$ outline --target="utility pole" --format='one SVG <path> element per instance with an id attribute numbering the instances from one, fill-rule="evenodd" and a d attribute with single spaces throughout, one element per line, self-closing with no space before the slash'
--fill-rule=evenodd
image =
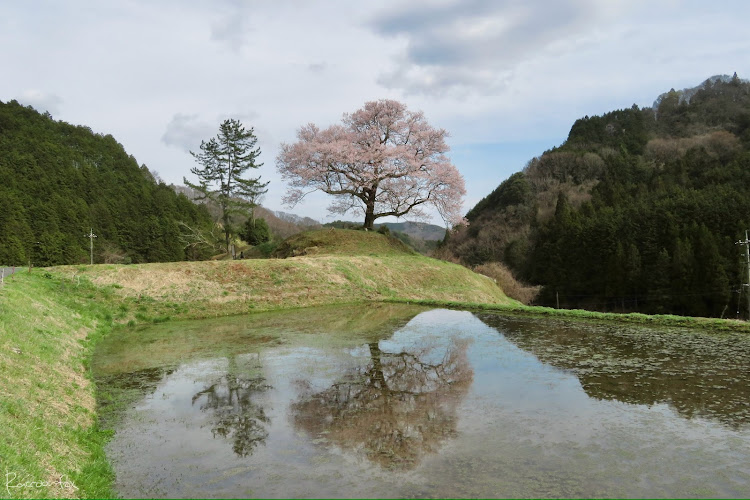
<path id="1" fill-rule="evenodd" d="M 90 240 L 90 260 L 92 266 L 94 262 L 93 257 L 93 239 L 97 237 L 98 236 L 93 233 L 93 228 L 91 228 L 89 234 L 84 236 L 89 238 Z"/>
<path id="2" fill-rule="evenodd" d="M 745 236 L 745 240 L 741 240 L 735 243 L 737 244 L 745 246 L 746 266 L 747 274 L 747 278 L 748 282 L 743 284 L 742 286 L 747 288 L 746 293 L 748 304 L 748 318 L 750 321 L 750 239 L 748 239 L 748 232 L 746 229 Z"/>

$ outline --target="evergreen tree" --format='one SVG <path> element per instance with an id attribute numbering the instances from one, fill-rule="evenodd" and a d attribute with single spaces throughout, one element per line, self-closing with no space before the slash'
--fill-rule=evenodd
<path id="1" fill-rule="evenodd" d="M 264 243 L 270 240 L 271 234 L 267 222 L 262 218 L 251 218 L 253 217 L 247 219 L 239 235 L 246 242 L 254 246 Z"/>
<path id="2" fill-rule="evenodd" d="M 679 314 L 688 314 L 693 308 L 693 298 L 689 292 L 694 289 L 693 280 L 696 264 L 692 244 L 685 238 L 678 238 L 675 244 L 672 256 L 671 271 L 671 280 L 672 312 Z"/>
<path id="3" fill-rule="evenodd" d="M 260 183 L 260 177 L 246 179 L 241 176 L 249 169 L 259 168 L 262 164 L 255 162 L 260 153 L 260 148 L 256 148 L 257 140 L 252 127 L 247 131 L 238 119 L 228 119 L 221 124 L 218 135 L 208 141 L 202 141 L 200 147 L 201 153 L 190 152 L 201 166 L 192 168 L 190 172 L 198 177 L 200 183 L 194 184 L 184 179 L 185 184 L 202 193 L 201 199 L 211 199 L 220 207 L 226 247 L 228 253 L 231 235 L 235 233 L 231 223 L 233 215 L 248 214 L 254 206 L 259 196 L 266 192 L 267 183 Z"/>

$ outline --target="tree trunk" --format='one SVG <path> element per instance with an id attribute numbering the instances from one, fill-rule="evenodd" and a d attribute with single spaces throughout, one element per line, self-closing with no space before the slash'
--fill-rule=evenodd
<path id="1" fill-rule="evenodd" d="M 225 243 L 227 255 L 229 254 L 230 248 L 230 215 L 228 212 L 228 197 L 224 197 L 220 196 L 219 200 L 219 204 L 221 208 L 222 212 L 221 218 L 225 235 Z"/>
<path id="2" fill-rule="evenodd" d="M 372 208 L 373 207 L 367 207 L 367 212 L 366 210 L 364 225 L 364 229 L 369 230 L 373 230 L 373 226 L 375 218 L 374 216 L 374 212 Z"/>
<path id="3" fill-rule="evenodd" d="M 368 198 L 366 202 L 365 220 L 363 226 L 365 230 L 373 230 L 373 226 L 375 219 L 374 209 L 375 207 L 375 197 L 377 188 L 375 187 L 368 191 Z"/>
<path id="4" fill-rule="evenodd" d="M 373 364 L 373 369 L 372 380 L 373 384 L 383 391 L 388 392 L 388 388 L 382 366 L 381 359 L 381 351 L 379 347 L 379 342 L 374 342 L 372 343 L 368 343 L 370 354 Z"/>

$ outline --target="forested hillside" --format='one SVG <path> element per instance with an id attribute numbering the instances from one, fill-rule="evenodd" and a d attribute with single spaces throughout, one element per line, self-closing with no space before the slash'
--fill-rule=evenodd
<path id="1" fill-rule="evenodd" d="M 544 287 L 539 299 L 542 304 L 605 310 L 735 317 L 738 303 L 746 316 L 745 298 L 738 296 L 744 274 L 744 249 L 736 244 L 750 227 L 750 83 L 735 77 L 712 77 L 696 88 L 668 92 L 659 97 L 652 108 L 631 108 L 576 120 L 565 143 L 530 161 L 522 172 L 514 174 L 466 214 L 471 224 L 454 232 L 443 251 L 471 265 L 500 260 L 510 267 L 517 277 Z"/>
<path id="2" fill-rule="evenodd" d="M 203 257 L 194 250 L 187 254 L 185 242 L 181 240 L 181 222 L 197 229 L 211 226 L 211 220 L 205 208 L 195 205 L 163 183 L 156 181 L 145 165 L 140 166 L 111 135 L 97 134 L 87 127 L 70 125 L 12 101 L 0 105 L 0 265 L 50 265 L 89 262 L 89 239 L 85 237 L 91 228 L 97 236 L 95 243 L 95 262 L 140 262 L 171 261 Z"/>

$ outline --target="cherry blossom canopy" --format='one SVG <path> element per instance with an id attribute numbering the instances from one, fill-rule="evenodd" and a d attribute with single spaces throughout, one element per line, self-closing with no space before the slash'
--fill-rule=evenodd
<path id="1" fill-rule="evenodd" d="M 390 99 L 367 102 L 363 108 L 351 114 L 345 114 L 341 124 L 322 130 L 312 123 L 298 130 L 298 141 L 293 144 L 282 144 L 277 160 L 277 170 L 290 185 L 284 203 L 295 205 L 311 192 L 319 190 L 336 197 L 328 211 L 342 215 L 352 209 L 365 215 L 364 227 L 371 229 L 375 219 L 387 216 L 406 217 L 419 220 L 426 218 L 425 205 L 433 205 L 448 224 L 460 223 L 462 200 L 466 193 L 463 177 L 447 157 L 446 130 L 434 128 L 428 124 L 422 112 L 411 112 L 401 103 Z"/>

